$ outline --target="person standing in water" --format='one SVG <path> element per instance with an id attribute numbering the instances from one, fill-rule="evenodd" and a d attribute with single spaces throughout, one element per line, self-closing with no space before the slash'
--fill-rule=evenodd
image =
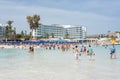
<path id="1" fill-rule="evenodd" d="M 75 46 L 75 48 L 73 48 L 73 52 L 75 55 L 75 59 L 78 60 L 79 56 L 81 56 L 79 49 L 78 51 L 78 46 Z"/>
<path id="2" fill-rule="evenodd" d="M 32 46 L 29 47 L 29 52 L 32 53 L 34 53 L 34 47 Z"/>
<path id="3" fill-rule="evenodd" d="M 112 59 L 113 54 L 115 59 L 116 59 L 116 50 L 114 44 L 112 44 L 112 47 L 110 49 L 110 58 Z"/>
<path id="4" fill-rule="evenodd" d="M 85 46 L 83 51 L 85 55 L 87 50 Z"/>
<path id="5" fill-rule="evenodd" d="M 95 54 L 90 44 L 88 50 L 88 55 L 90 56 L 90 60 L 92 60 L 92 56 L 95 55 Z"/>

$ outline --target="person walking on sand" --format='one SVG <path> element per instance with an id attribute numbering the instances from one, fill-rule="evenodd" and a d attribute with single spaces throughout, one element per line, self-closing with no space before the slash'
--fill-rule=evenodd
<path id="1" fill-rule="evenodd" d="M 78 51 L 78 46 L 75 46 L 75 48 L 73 48 L 73 52 L 75 55 L 75 59 L 78 60 L 78 57 L 82 55 L 81 54 L 79 50 Z"/>

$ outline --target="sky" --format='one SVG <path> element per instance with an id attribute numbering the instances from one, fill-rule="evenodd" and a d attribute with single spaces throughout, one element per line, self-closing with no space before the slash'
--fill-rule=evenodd
<path id="1" fill-rule="evenodd" d="M 55 24 L 70 25 L 77 25 L 86 26 L 87 28 L 87 33 L 88 35 L 99 34 L 104 34 L 108 32 L 109 31 L 120 31 L 120 0 L 0 0 L 0 23 L 5 24 L 6 24 L 8 20 L 10 20 L 14 21 L 13 23 L 13 27 L 16 27 L 17 32 L 19 33 L 23 30 L 27 30 L 28 34 L 30 31 L 30 30 L 26 17 L 28 16 L 32 16 L 35 14 L 40 15 L 41 21 L 40 19 L 40 23 L 47 25 Z"/>

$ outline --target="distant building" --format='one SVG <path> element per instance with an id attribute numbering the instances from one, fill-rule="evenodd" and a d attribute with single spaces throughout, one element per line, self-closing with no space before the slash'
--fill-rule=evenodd
<path id="1" fill-rule="evenodd" d="M 87 32 L 86 31 L 86 27 L 82 26 L 71 26 L 67 28 L 66 29 L 66 30 L 69 35 L 69 37 L 75 39 L 76 38 L 80 38 L 81 39 L 86 38 Z"/>
<path id="2" fill-rule="evenodd" d="M 0 24 L 0 38 L 4 38 L 5 36 L 5 25 L 4 24 Z"/>
<path id="3" fill-rule="evenodd" d="M 36 37 L 42 36 L 46 36 L 46 34 L 50 35 L 48 36 L 51 37 L 51 33 L 52 35 L 53 33 L 55 38 L 63 37 L 65 32 L 64 33 L 64 28 L 60 26 L 54 25 L 43 25 L 41 24 L 37 29 L 33 31 L 33 36 Z"/>
<path id="4" fill-rule="evenodd" d="M 52 24 L 54 25 L 42 25 L 42 24 L 35 30 L 34 30 L 32 35 L 35 37 L 44 36 L 47 34 L 49 34 L 49 36 L 50 38 L 52 33 L 53 33 L 55 38 L 62 38 L 60 37 L 66 38 L 66 35 L 70 37 L 68 38 L 77 38 L 81 39 L 82 38 L 86 38 L 86 34 L 87 30 L 86 32 L 86 27 L 82 26 L 78 26 L 66 25 Z"/>
<path id="5" fill-rule="evenodd" d="M 109 37 L 113 37 L 120 38 L 120 32 L 108 32 L 106 35 Z"/>

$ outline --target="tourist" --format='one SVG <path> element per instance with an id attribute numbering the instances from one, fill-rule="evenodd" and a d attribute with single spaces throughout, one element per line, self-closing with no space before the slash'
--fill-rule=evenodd
<path id="1" fill-rule="evenodd" d="M 112 59 L 113 54 L 115 59 L 116 59 L 116 50 L 114 45 L 113 43 L 110 49 L 110 58 Z"/>
<path id="2" fill-rule="evenodd" d="M 83 44 L 80 51 L 83 52 L 84 52 L 84 47 Z"/>
<path id="3" fill-rule="evenodd" d="M 78 46 L 75 46 L 75 48 L 73 48 L 73 52 L 75 55 L 75 59 L 78 60 L 78 57 L 82 55 L 81 54 L 79 50 L 78 51 Z"/>
<path id="4" fill-rule="evenodd" d="M 85 46 L 83 52 L 84 50 L 84 54 L 86 54 L 86 48 Z"/>
<path id="5" fill-rule="evenodd" d="M 29 52 L 32 53 L 34 52 L 34 47 L 32 46 L 29 47 Z"/>
<path id="6" fill-rule="evenodd" d="M 88 52 L 87 50 L 89 57 L 90 55 L 90 60 L 92 60 L 92 56 L 95 55 L 95 54 L 91 46 L 92 45 L 89 45 Z"/>

